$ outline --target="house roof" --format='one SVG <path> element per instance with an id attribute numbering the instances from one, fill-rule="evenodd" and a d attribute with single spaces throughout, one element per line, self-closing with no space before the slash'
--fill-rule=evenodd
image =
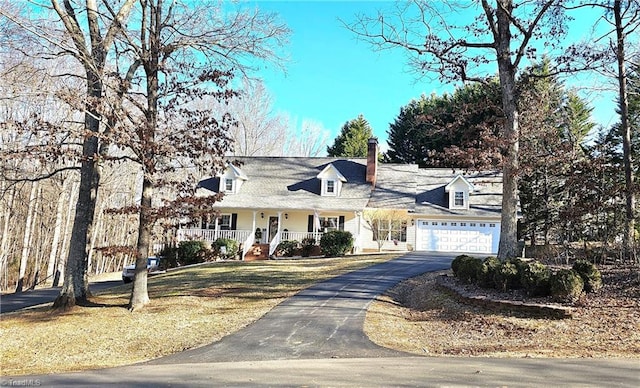
<path id="1" fill-rule="evenodd" d="M 450 169 L 422 169 L 414 164 L 378 164 L 376 184 L 372 191 L 372 184 L 365 181 L 367 158 L 239 157 L 241 171 L 246 178 L 237 194 L 226 194 L 213 207 L 254 209 L 258 208 L 287 209 L 312 209 L 328 211 L 362 211 L 365 207 L 376 208 L 405 209 L 418 215 L 496 217 L 500 216 L 502 195 L 502 179 L 500 174 L 493 172 L 467 173 Z M 449 199 L 444 187 L 461 178 L 475 189 L 469 197 L 469 209 L 449 209 Z M 319 173 L 331 169 L 330 164 L 346 179 L 339 196 L 322 196 Z M 220 178 L 210 178 L 200 181 L 200 195 L 206 195 L 212 191 L 217 193 Z"/>
<path id="2" fill-rule="evenodd" d="M 289 209 L 313 209 L 322 210 L 353 211 L 362 210 L 368 202 L 371 190 L 371 184 L 365 181 L 366 169 L 366 158 L 335 158 L 275 157 L 238 157 L 234 159 L 241 163 L 240 167 L 248 179 L 244 183 L 237 194 L 225 194 L 222 200 L 216 203 L 214 207 L 224 207 L 253 209 L 258 208 Z M 325 170 L 331 163 L 346 180 L 339 196 L 321 196 L 321 182 L 317 177 L 319 173 Z M 217 192 L 220 179 L 210 178 L 199 182 L 201 188 Z M 207 194 L 204 190 L 200 195 Z"/>
<path id="3" fill-rule="evenodd" d="M 502 192 L 502 177 L 500 173 L 494 172 L 480 172 L 466 173 L 450 169 L 419 169 L 416 175 L 416 186 L 417 190 L 415 212 L 417 214 L 445 216 L 449 215 L 482 216 L 499 216 L 501 212 Z M 448 183 L 453 181 L 459 174 L 474 188 L 474 192 L 469 195 L 469 209 L 449 209 L 449 196 L 444 189 Z"/>
<path id="4" fill-rule="evenodd" d="M 467 187 L 470 192 L 474 191 L 474 186 L 463 176 L 459 174 L 458 173 L 445 187 L 445 192 L 450 192 L 451 188 L 459 181 L 463 182 Z"/>

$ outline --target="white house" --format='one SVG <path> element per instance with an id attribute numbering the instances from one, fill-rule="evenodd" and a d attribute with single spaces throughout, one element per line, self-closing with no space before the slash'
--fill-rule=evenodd
<path id="1" fill-rule="evenodd" d="M 323 233 L 335 229 L 346 230 L 354 234 L 356 251 L 378 250 L 378 244 L 374 239 L 370 224 L 366 220 L 367 209 L 393 209 L 406 211 L 407 218 L 399 222 L 377 223 L 381 235 L 387 238 L 382 249 L 438 251 L 492 254 L 497 252 L 499 243 L 502 182 L 501 175 L 495 172 L 467 173 L 450 169 L 422 169 L 413 164 L 379 164 L 377 160 L 378 147 L 376 139 L 370 139 L 368 158 L 242 157 L 236 158 L 240 163 L 236 165 L 229 164 L 224 174 L 202 180 L 199 184 L 198 195 L 224 194 L 221 201 L 216 202 L 209 217 L 200 221 L 198 227 L 178 230 L 178 239 L 202 239 L 213 241 L 220 237 L 233 238 L 243 245 L 245 254 L 254 244 L 269 244 L 268 254 L 272 255 L 280 241 L 314 237 L 318 242 Z"/>

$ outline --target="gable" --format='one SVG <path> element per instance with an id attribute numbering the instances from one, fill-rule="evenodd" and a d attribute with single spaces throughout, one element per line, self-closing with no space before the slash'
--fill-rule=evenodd
<path id="1" fill-rule="evenodd" d="M 320 180 L 321 186 L 320 195 L 325 196 L 340 196 L 342 188 L 342 184 L 348 181 L 339 170 L 330 162 L 316 177 Z"/>

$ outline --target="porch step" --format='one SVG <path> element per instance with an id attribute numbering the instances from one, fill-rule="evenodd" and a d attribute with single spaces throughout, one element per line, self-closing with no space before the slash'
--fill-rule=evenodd
<path id="1" fill-rule="evenodd" d="M 249 250 L 246 255 L 244 259 L 245 261 L 262 260 L 267 260 L 269 251 L 269 244 L 254 244 Z"/>

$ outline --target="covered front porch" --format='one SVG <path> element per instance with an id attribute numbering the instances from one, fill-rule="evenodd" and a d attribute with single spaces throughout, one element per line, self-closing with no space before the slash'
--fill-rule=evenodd
<path id="1" fill-rule="evenodd" d="M 349 230 L 356 238 L 357 234 L 356 221 L 358 216 L 354 213 L 347 214 L 335 212 L 291 211 L 266 209 L 248 211 L 239 209 L 221 209 L 217 217 L 214 216 L 201 220 L 199 228 L 182 228 L 177 231 L 177 241 L 194 240 L 201 240 L 212 243 L 221 238 L 233 239 L 238 242 L 241 248 L 241 259 L 253 256 L 252 248 L 260 247 L 260 257 L 265 259 L 274 256 L 276 249 L 281 241 L 296 241 L 300 242 L 305 239 L 312 238 L 318 245 L 323 234 L 331 230 Z"/>

